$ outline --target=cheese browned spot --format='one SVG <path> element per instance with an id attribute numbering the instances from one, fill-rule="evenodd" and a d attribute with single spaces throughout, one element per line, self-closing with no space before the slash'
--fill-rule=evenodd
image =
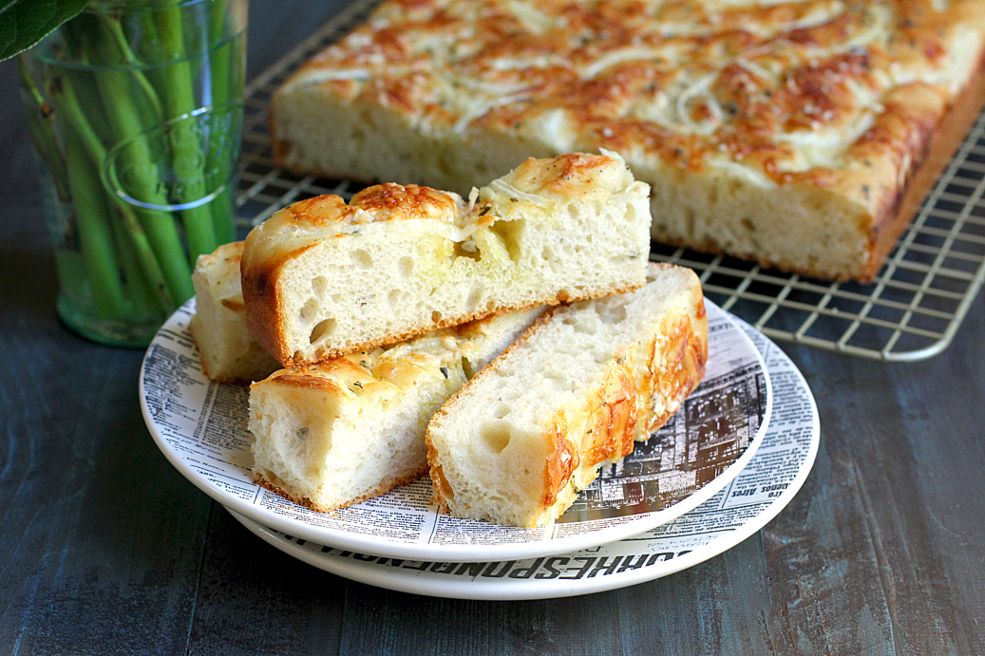
<path id="1" fill-rule="evenodd" d="M 932 130 L 981 70 L 985 51 L 985 2 L 981 0 L 807 0 L 784 2 L 729 0 L 603 0 L 596 2 L 493 0 L 389 1 L 380 6 L 366 23 L 307 63 L 286 82 L 273 101 L 273 123 L 280 161 L 288 166 L 367 179 L 397 179 L 464 191 L 516 165 L 522 157 L 606 148 L 621 153 L 639 177 L 652 185 L 666 211 L 679 213 L 654 235 L 727 250 L 804 270 L 839 266 L 782 235 L 762 234 L 787 227 L 743 214 L 774 189 L 792 188 L 783 201 L 762 210 L 764 215 L 781 217 L 788 201 L 803 208 L 801 224 L 824 212 L 844 215 L 843 224 L 828 226 L 822 218 L 799 229 L 820 231 L 814 241 L 843 241 L 852 221 L 866 222 L 858 238 L 866 240 L 893 218 L 893 208 L 925 154 Z M 844 244 L 837 256 L 848 260 L 832 276 L 863 275 L 873 253 Z M 707 209 L 691 195 L 732 195 L 736 215 L 715 232 L 710 215 L 722 209 L 710 201 Z M 319 136 L 318 121 L 308 117 L 318 105 L 347 129 Z M 701 189 L 662 192 L 684 174 Z M 746 217 L 760 234 L 741 228 Z"/>
<path id="2" fill-rule="evenodd" d="M 427 433 L 428 456 L 436 499 L 455 516 L 525 527 L 542 525 L 559 517 L 596 477 L 600 466 L 620 460 L 672 415 L 703 377 L 707 358 L 707 326 L 700 283 L 692 271 L 676 266 L 650 264 L 647 285 L 635 292 L 571 304 L 551 311 L 453 397 L 430 422 Z"/>
<path id="3" fill-rule="evenodd" d="M 254 479 L 265 487 L 318 511 L 331 511 L 383 493 L 424 473 L 427 469 L 424 431 L 431 416 L 471 376 L 501 352 L 542 313 L 541 308 L 506 314 L 426 335 L 413 340 L 294 369 L 283 369 L 250 387 L 250 430 L 254 436 Z"/>

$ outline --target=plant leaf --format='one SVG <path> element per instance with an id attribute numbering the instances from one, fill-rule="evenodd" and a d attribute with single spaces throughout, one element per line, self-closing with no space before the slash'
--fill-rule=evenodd
<path id="1" fill-rule="evenodd" d="M 0 0 L 0 61 L 13 56 L 31 47 L 63 23 L 79 14 L 87 4 L 87 0 Z"/>
<path id="2" fill-rule="evenodd" d="M 0 0 L 0 14 L 2 14 L 19 0 Z"/>

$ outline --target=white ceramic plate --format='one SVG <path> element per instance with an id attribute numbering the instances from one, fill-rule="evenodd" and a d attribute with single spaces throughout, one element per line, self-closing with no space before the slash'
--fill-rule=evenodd
<path id="1" fill-rule="evenodd" d="M 195 307 L 191 300 L 168 320 L 146 352 L 140 378 L 140 396 L 145 422 L 162 452 L 184 476 L 222 505 L 263 525 L 312 542 L 376 556 L 454 562 L 476 562 L 539 557 L 590 548 L 644 532 L 694 509 L 725 487 L 752 457 L 764 434 L 772 403 L 770 380 L 759 351 L 730 315 L 706 301 L 709 324 L 709 358 L 705 380 L 685 402 L 679 413 L 619 464 L 605 467 L 599 478 L 556 523 L 536 529 L 521 529 L 452 518 L 430 504 L 431 486 L 427 477 L 382 496 L 333 513 L 318 513 L 293 503 L 252 483 L 247 388 L 208 382 L 201 370 L 197 350 L 187 328 Z"/>
<path id="2" fill-rule="evenodd" d="M 662 577 L 703 562 L 748 538 L 778 514 L 796 494 L 812 469 L 820 438 L 817 408 L 806 382 L 785 354 L 760 333 L 744 325 L 764 354 L 774 385 L 773 415 L 761 446 L 745 468 L 725 489 L 689 513 L 638 536 L 591 549 L 551 557 L 488 563 L 450 563 L 437 560 L 394 560 L 326 547 L 271 530 L 234 512 L 229 511 L 252 532 L 284 552 L 321 569 L 371 585 L 406 592 L 452 598 L 509 600 L 548 598 L 592 593 L 629 586 Z"/>

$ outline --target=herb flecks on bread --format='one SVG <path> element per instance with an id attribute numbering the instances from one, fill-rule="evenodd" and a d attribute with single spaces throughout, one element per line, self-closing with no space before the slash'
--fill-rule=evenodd
<path id="1" fill-rule="evenodd" d="M 243 290 L 249 325 L 256 338 L 285 366 L 295 366 L 398 341 L 433 330 L 516 309 L 596 297 L 635 289 L 643 284 L 649 251 L 648 186 L 635 180 L 619 156 L 571 154 L 551 159 L 527 161 L 508 174 L 473 193 L 467 202 L 456 194 L 413 185 L 383 184 L 360 191 L 348 204 L 336 196 L 322 196 L 293 204 L 254 229 L 246 240 L 242 266 Z"/>
<path id="2" fill-rule="evenodd" d="M 672 415 L 703 377 L 707 358 L 707 324 L 701 287 L 697 276 L 687 268 L 651 264 L 647 285 L 635 292 L 575 303 L 550 311 L 516 343 L 469 382 L 433 418 L 427 430 L 428 455 L 436 499 L 455 516 L 523 527 L 539 526 L 558 518 L 573 502 L 577 494 L 595 479 L 602 464 L 616 462 L 631 452 L 636 441 L 645 440 Z"/>
<path id="3" fill-rule="evenodd" d="M 254 436 L 254 479 L 265 487 L 300 504 L 323 512 L 351 505 L 418 478 L 427 471 L 424 433 L 429 419 L 454 392 L 512 342 L 543 312 L 543 307 L 505 314 L 433 333 L 400 344 L 349 355 L 299 369 L 284 369 L 251 386 L 249 427 Z"/>
<path id="4" fill-rule="evenodd" d="M 834 0 L 772 1 L 663 0 L 572 2 L 552 0 L 438 0 L 427 2 L 388 0 L 349 35 L 325 49 L 294 73 L 273 96 L 271 121 L 276 161 L 292 170 L 365 181 L 384 180 L 431 185 L 460 192 L 512 169 L 523 157 L 606 148 L 622 153 L 638 178 L 653 186 L 654 239 L 740 256 L 787 269 L 824 277 L 872 279 L 941 165 L 978 114 L 985 92 L 985 0 Z"/>

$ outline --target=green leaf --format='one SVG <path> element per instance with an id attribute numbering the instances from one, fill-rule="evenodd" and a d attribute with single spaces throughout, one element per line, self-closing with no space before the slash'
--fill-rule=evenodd
<path id="1" fill-rule="evenodd" d="M 33 46 L 55 29 L 81 12 L 88 0 L 0 0 L 0 61 L 16 55 Z"/>
<path id="2" fill-rule="evenodd" d="M 0 0 L 0 14 L 8 10 L 11 6 L 15 4 L 18 0 Z"/>

